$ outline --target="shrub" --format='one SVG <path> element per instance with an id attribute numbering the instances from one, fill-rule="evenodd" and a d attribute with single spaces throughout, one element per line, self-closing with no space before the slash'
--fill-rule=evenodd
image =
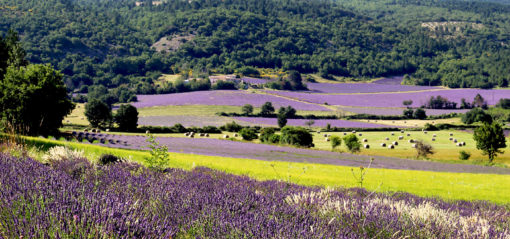
<path id="1" fill-rule="evenodd" d="M 470 158 L 471 154 L 463 150 L 461 152 L 460 150 L 459 159 L 462 160 L 468 160 Z"/>
<path id="2" fill-rule="evenodd" d="M 114 119 L 118 126 L 121 131 L 135 131 L 137 127 L 138 119 L 138 114 L 137 108 L 129 104 L 127 105 L 124 104 L 120 106 L 120 107 L 117 111 L 116 115 L 115 115 Z"/>
<path id="3" fill-rule="evenodd" d="M 461 119 L 463 123 L 468 124 L 472 124 L 476 122 L 489 123 L 489 124 L 492 123 L 493 120 L 491 115 L 487 113 L 483 110 L 479 108 L 473 108 L 473 109 L 467 112 L 463 115 Z"/>
<path id="4" fill-rule="evenodd" d="M 314 146 L 313 142 L 313 138 L 311 134 L 305 128 L 299 127 L 286 126 L 282 128 L 281 132 L 282 132 L 281 136 L 280 141 L 282 144 L 286 144 L 298 146 L 303 147 L 312 147 Z"/>
<path id="5" fill-rule="evenodd" d="M 253 113 L 254 109 L 254 107 L 253 106 L 249 104 L 245 104 L 242 108 L 242 110 L 243 114 L 247 116 Z"/>
<path id="6" fill-rule="evenodd" d="M 254 129 L 248 128 L 244 128 L 240 130 L 239 133 L 242 137 L 245 140 L 250 141 L 258 138 L 258 137 Z"/>
<path id="7" fill-rule="evenodd" d="M 339 136 L 334 135 L 330 137 L 331 144 L 332 150 L 333 151 L 339 146 L 340 146 L 342 142 L 342 138 Z"/>
<path id="8" fill-rule="evenodd" d="M 413 118 L 418 119 L 425 119 L 427 118 L 425 110 L 421 108 L 419 108 L 415 110 L 413 114 Z"/>
<path id="9" fill-rule="evenodd" d="M 360 151 L 361 145 L 361 143 L 355 134 L 352 134 L 345 136 L 343 139 L 346 146 L 351 153 L 355 153 Z"/>
<path id="10" fill-rule="evenodd" d="M 283 114 L 279 113 L 277 117 L 277 122 L 279 127 L 282 128 L 286 126 L 287 122 L 287 118 L 285 114 Z"/>
<path id="11" fill-rule="evenodd" d="M 146 141 L 150 144 L 147 146 L 150 150 L 150 157 L 146 157 L 145 160 L 149 168 L 152 169 L 160 171 L 164 170 L 167 165 L 168 165 L 169 157 L 168 150 L 167 146 L 164 146 L 160 145 L 152 134 L 147 134 L 147 138 Z"/>
<path id="12" fill-rule="evenodd" d="M 52 164 L 56 162 L 68 160 L 72 160 L 81 158 L 85 158 L 84 153 L 83 151 L 73 150 L 69 148 L 62 146 L 56 146 L 51 148 L 50 148 L 42 158 L 45 162 Z"/>
<path id="13" fill-rule="evenodd" d="M 124 161 L 122 160 L 123 159 L 114 155 L 108 154 L 103 154 L 99 157 L 98 162 L 101 165 L 107 165 L 116 163 Z"/>
<path id="14" fill-rule="evenodd" d="M 510 109 L 510 99 L 506 98 L 503 98 L 502 100 L 501 98 L 496 106 L 497 107 L 499 107 L 505 109 Z"/>
<path id="15" fill-rule="evenodd" d="M 277 144 L 280 143 L 281 139 L 281 136 L 276 134 L 272 134 L 274 135 L 270 135 L 272 136 L 270 137 L 268 142 L 273 144 Z"/>
<path id="16" fill-rule="evenodd" d="M 270 138 L 275 134 L 275 129 L 271 128 L 264 128 L 261 130 L 260 137 L 261 142 L 270 142 Z"/>
<path id="17" fill-rule="evenodd" d="M 429 155 L 434 154 L 433 148 L 431 145 L 424 142 L 420 140 L 417 140 L 415 143 L 417 154 L 417 158 L 418 158 L 422 157 L 427 158 Z"/>
<path id="18" fill-rule="evenodd" d="M 232 123 L 228 123 L 221 127 L 219 128 L 222 130 L 230 132 L 239 132 L 243 127 L 235 122 L 234 120 Z"/>

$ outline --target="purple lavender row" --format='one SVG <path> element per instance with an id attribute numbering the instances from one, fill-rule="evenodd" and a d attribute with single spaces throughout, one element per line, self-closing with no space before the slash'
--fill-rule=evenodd
<path id="1" fill-rule="evenodd" d="M 326 127 L 329 123 L 331 127 L 352 128 L 387 128 L 400 127 L 398 126 L 392 126 L 380 124 L 360 122 L 355 121 L 343 120 L 336 120 L 330 119 L 332 120 L 314 120 L 313 127 Z M 277 126 L 277 118 L 247 117 L 233 117 L 235 120 L 247 122 L 258 125 L 266 125 Z M 306 119 L 288 119 L 287 125 L 298 126 L 305 126 L 305 123 L 311 121 Z"/>
<path id="2" fill-rule="evenodd" d="M 465 98 L 467 102 L 472 102 L 475 96 L 479 94 L 487 101 L 489 105 L 496 105 L 501 98 L 510 98 L 510 90 L 505 90 L 501 89 L 495 90 L 467 89 L 453 89 L 451 90 L 442 90 L 418 92 L 406 93 L 390 93 L 368 94 L 330 95 L 332 94 L 315 94 L 300 92 L 278 91 L 266 91 L 272 94 L 288 97 L 292 99 L 313 103 L 322 104 L 350 106 L 373 107 L 403 107 L 402 102 L 405 100 L 413 100 L 413 107 L 419 107 L 423 105 L 433 96 L 441 96 L 448 99 L 450 101 L 456 102 L 460 105 L 461 99 Z"/>
<path id="3" fill-rule="evenodd" d="M 328 111 L 331 109 L 317 105 L 290 100 L 275 96 L 262 94 L 257 94 L 246 91 L 232 91 L 222 90 L 220 91 L 200 91 L 184 93 L 153 95 L 138 95 L 138 102 L 132 104 L 138 108 L 157 106 L 174 105 L 219 105 L 242 106 L 246 104 L 250 104 L 256 107 L 260 107 L 266 102 L 272 102 L 275 108 L 291 106 L 297 110 L 320 111 Z"/>
<path id="4" fill-rule="evenodd" d="M 505 206 L 499 206 L 485 202 L 447 202 L 435 199 L 426 199 L 403 193 L 390 195 L 368 192 L 362 189 L 345 189 L 333 190 L 317 188 L 308 188 L 282 182 L 272 181 L 261 182 L 240 176 L 235 176 L 199 167 L 191 171 L 169 170 L 166 174 L 156 173 L 133 164 L 125 163 L 95 167 L 84 159 L 63 161 L 48 167 L 31 159 L 20 159 L 0 154 L 0 215 L 0 236 L 7 238 L 229 238 L 393 238 L 505 238 L 509 236 L 510 212 Z"/>

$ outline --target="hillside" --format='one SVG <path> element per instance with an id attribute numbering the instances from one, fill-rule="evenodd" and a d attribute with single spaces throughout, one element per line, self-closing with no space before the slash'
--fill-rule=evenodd
<path id="1" fill-rule="evenodd" d="M 66 75 L 66 83 L 70 89 L 79 89 L 85 85 L 103 85 L 109 88 L 126 87 L 137 93 L 155 93 L 157 87 L 153 82 L 163 73 L 191 72 L 196 78 L 211 73 L 233 73 L 242 67 L 267 68 L 286 71 L 297 70 L 303 73 L 317 73 L 326 78 L 337 76 L 364 78 L 411 74 L 410 84 L 489 88 L 508 85 L 510 58 L 510 7 L 506 1 L 490 2 L 441 1 L 385 0 L 372 1 L 272 0 L 207 0 L 189 1 L 171 0 L 156 4 L 138 4 L 130 0 L 60 0 L 36 1 L 5 0 L 0 3 L 0 32 L 4 33 L 11 28 L 19 33 L 29 61 L 35 63 L 51 63 Z"/>

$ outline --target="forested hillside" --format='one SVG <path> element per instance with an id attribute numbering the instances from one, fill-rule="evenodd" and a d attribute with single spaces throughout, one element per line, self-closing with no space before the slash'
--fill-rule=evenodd
<path id="1" fill-rule="evenodd" d="M 10 28 L 18 32 L 29 61 L 35 63 L 51 63 L 66 75 L 68 88 L 86 92 L 88 85 L 101 85 L 133 93 L 157 93 L 154 81 L 163 73 L 192 72 L 197 76 L 213 73 L 233 73 L 242 67 L 271 68 L 287 71 L 296 69 L 302 73 L 318 73 L 322 76 L 372 77 L 410 74 L 407 83 L 426 85 L 444 85 L 452 87 L 483 87 L 507 86 L 510 75 L 510 6 L 507 1 L 478 2 L 455 0 L 375 0 L 334 1 L 318 0 L 195 0 L 191 1 L 171 0 L 160 2 L 125 0 L 1 0 L 0 5 L 0 32 L 4 35 Z"/>

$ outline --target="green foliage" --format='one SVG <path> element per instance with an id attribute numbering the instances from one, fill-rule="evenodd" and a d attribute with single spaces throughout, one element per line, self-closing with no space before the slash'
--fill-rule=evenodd
<path id="1" fill-rule="evenodd" d="M 485 123 L 481 126 L 475 129 L 473 137 L 476 142 L 476 147 L 483 152 L 483 154 L 488 156 L 489 160 L 489 163 L 492 163 L 495 158 L 499 154 L 504 152 L 500 149 L 506 148 L 506 139 L 503 130 L 502 126 L 496 122 L 490 123 Z"/>
<path id="2" fill-rule="evenodd" d="M 244 76 L 257 77 L 261 76 L 260 75 L 260 73 L 256 68 L 249 66 L 244 66 L 238 69 L 238 73 Z"/>
<path id="3" fill-rule="evenodd" d="M 0 116 L 2 121 L 14 129 L 18 133 L 34 135 L 40 134 L 45 135 L 58 132 L 58 128 L 62 126 L 62 119 L 71 112 L 75 105 L 68 98 L 65 85 L 62 80 L 62 74 L 55 70 L 49 65 L 29 65 L 24 67 L 9 66 L 3 80 L 0 80 Z"/>
<path id="4" fill-rule="evenodd" d="M 225 124 L 224 126 L 220 127 L 220 129 L 225 131 L 232 132 L 239 132 L 243 127 L 235 122 L 234 120 L 233 122 Z"/>
<path id="5" fill-rule="evenodd" d="M 96 99 L 91 99 L 85 106 L 85 115 L 91 126 L 94 127 L 105 128 L 110 126 L 113 117 L 112 116 L 112 112 L 109 106 L 105 103 L 101 101 Z"/>
<path id="6" fill-rule="evenodd" d="M 269 116 L 273 114 L 275 110 L 275 109 L 272 104 L 271 102 L 266 102 L 262 105 L 260 114 L 263 116 Z"/>
<path id="7" fill-rule="evenodd" d="M 306 124 L 310 129 L 312 125 L 316 123 L 315 122 L 314 120 L 309 120 L 305 122 L 305 126 Z"/>
<path id="8" fill-rule="evenodd" d="M 407 107 L 411 106 L 413 103 L 413 101 L 411 100 L 404 100 L 402 104 Z"/>
<path id="9" fill-rule="evenodd" d="M 279 113 L 277 116 L 277 122 L 279 127 L 282 128 L 286 126 L 287 122 L 287 116 L 285 114 Z"/>
<path id="10" fill-rule="evenodd" d="M 280 143 L 281 141 L 281 136 L 277 134 L 274 134 L 270 136 L 268 142 L 274 144 Z"/>
<path id="11" fill-rule="evenodd" d="M 251 128 L 244 128 L 240 130 L 239 133 L 242 137 L 244 140 L 251 141 L 258 138 L 257 134 L 255 130 Z"/>
<path id="12" fill-rule="evenodd" d="M 429 144 L 421 140 L 417 140 L 415 143 L 415 148 L 417 152 L 417 158 L 427 158 L 429 155 L 434 154 L 433 147 Z"/>
<path id="13" fill-rule="evenodd" d="M 340 136 L 334 135 L 330 137 L 330 139 L 332 150 L 333 151 L 338 147 L 340 146 L 342 142 L 342 138 Z"/>
<path id="14" fill-rule="evenodd" d="M 503 98 L 505 99 L 500 99 L 497 105 L 495 106 L 498 107 L 505 109 L 510 109 L 510 99 L 508 98 Z"/>
<path id="15" fill-rule="evenodd" d="M 413 114 L 413 118 L 415 119 L 419 119 L 422 120 L 427 118 L 427 116 L 425 110 L 421 108 L 417 108 L 414 112 Z"/>
<path id="16" fill-rule="evenodd" d="M 170 159 L 168 151 L 168 147 L 163 145 L 160 145 L 160 143 L 156 141 L 155 137 L 151 134 L 147 134 L 146 137 L 147 137 L 146 142 L 149 143 L 146 147 L 150 149 L 149 154 L 150 152 L 150 157 L 145 157 L 145 163 L 146 161 L 148 167 L 155 170 L 162 171 L 168 166 Z"/>
<path id="17" fill-rule="evenodd" d="M 446 98 L 443 97 L 439 95 L 435 97 L 433 96 L 430 97 L 430 98 L 426 103 L 424 106 L 425 108 L 430 109 L 456 109 L 457 103 L 455 102 L 450 101 Z"/>
<path id="18" fill-rule="evenodd" d="M 273 135 L 275 135 L 275 129 L 273 128 L 263 128 L 260 132 L 260 138 L 261 142 L 267 143 L 271 143 L 270 140 Z"/>
<path id="19" fill-rule="evenodd" d="M 224 81 L 220 80 L 216 82 L 212 87 L 213 90 L 233 90 L 237 89 L 236 84 L 234 82 L 230 81 Z"/>
<path id="20" fill-rule="evenodd" d="M 111 154 L 103 154 L 99 157 L 98 162 L 101 165 L 108 165 L 118 163 L 123 161 L 122 158 L 116 156 Z"/>
<path id="21" fill-rule="evenodd" d="M 459 159 L 462 160 L 468 160 L 470 158 L 471 154 L 463 150 L 462 149 L 459 153 Z"/>
<path id="22" fill-rule="evenodd" d="M 254 109 L 254 107 L 250 104 L 245 104 L 242 108 L 242 110 L 243 114 L 247 116 L 253 113 Z"/>
<path id="23" fill-rule="evenodd" d="M 354 134 L 349 134 L 343 138 L 343 140 L 346 146 L 351 153 L 355 153 L 360 152 L 361 147 L 361 143 L 357 136 Z"/>
<path id="24" fill-rule="evenodd" d="M 461 117 L 461 121 L 466 124 L 472 124 L 476 122 L 489 123 L 489 124 L 493 122 L 492 116 L 480 108 L 473 108 L 473 109 L 467 112 Z"/>
<path id="25" fill-rule="evenodd" d="M 296 116 L 297 110 L 290 106 L 287 107 L 280 107 L 279 111 L 278 109 L 278 114 L 281 115 L 285 115 L 286 118 L 295 118 Z"/>
<path id="26" fill-rule="evenodd" d="M 125 131 L 135 131 L 137 127 L 138 119 L 138 112 L 137 108 L 129 104 L 122 104 L 115 115 L 114 119 L 115 121 L 118 125 L 120 130 Z"/>
<path id="27" fill-rule="evenodd" d="M 408 109 L 410 108 L 406 109 L 403 112 L 403 116 L 408 119 L 412 119 L 413 117 L 414 110 L 412 109 Z"/>
<path id="28" fill-rule="evenodd" d="M 301 147 L 312 147 L 314 146 L 313 142 L 313 138 L 311 134 L 305 128 L 299 127 L 286 126 L 282 128 L 280 142 L 283 144 L 293 145 Z"/>

